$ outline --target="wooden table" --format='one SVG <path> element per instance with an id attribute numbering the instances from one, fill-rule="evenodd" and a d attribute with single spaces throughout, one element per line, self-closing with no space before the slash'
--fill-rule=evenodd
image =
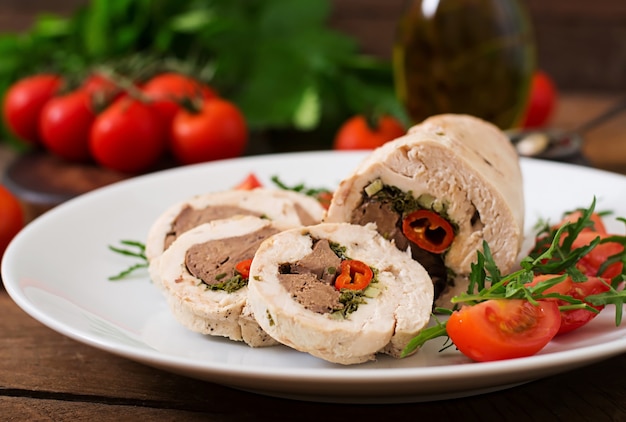
<path id="1" fill-rule="evenodd" d="M 423 403 L 387 405 L 350 405 L 303 402 L 267 397 L 175 375 L 130 361 L 84 345 L 61 335 L 37 322 L 17 307 L 4 290 L 0 288 L 0 420 L 34 420 L 41 421 L 80 420 L 155 420 L 276 421 L 289 420 L 312 421 L 381 420 L 449 420 L 460 417 L 464 420 L 577 420 L 611 421 L 626 420 L 626 354 L 587 367 L 501 391 L 472 397 Z M 588 158 L 594 166 L 626 174 L 626 113 L 588 134 L 584 150 Z M 571 94 L 563 97 L 554 120 L 555 124 L 568 128 L 585 119 L 593 117 L 618 98 L 610 95 Z M 0 166 L 4 167 L 12 154 L 0 149 Z"/>

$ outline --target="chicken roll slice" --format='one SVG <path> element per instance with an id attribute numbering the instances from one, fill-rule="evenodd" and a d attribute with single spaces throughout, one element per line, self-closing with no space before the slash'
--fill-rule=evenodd
<path id="1" fill-rule="evenodd" d="M 258 249 L 252 263 L 248 288 L 248 303 L 257 321 L 264 331 L 281 343 L 330 362 L 348 365 L 374 360 L 378 353 L 399 357 L 411 338 L 418 334 L 429 321 L 433 296 L 433 286 L 426 270 L 408 254 L 400 251 L 375 231 L 372 225 L 363 226 L 344 223 L 323 223 L 318 225 L 284 231 L 265 240 Z"/>
<path id="2" fill-rule="evenodd" d="M 157 287 L 161 287 L 158 272 L 151 263 L 153 259 L 163 253 L 175 239 L 183 233 L 201 224 L 238 215 L 248 215 L 261 217 L 274 221 L 279 221 L 292 226 L 315 224 L 320 222 L 324 214 L 325 210 L 317 200 L 309 196 L 293 191 L 274 189 L 257 188 L 252 190 L 234 190 L 214 192 L 196 196 L 188 200 L 177 203 L 171 206 L 154 222 L 149 230 L 146 243 L 146 256 L 149 262 L 149 272 L 152 280 Z"/>
<path id="3" fill-rule="evenodd" d="M 183 233 L 159 256 L 153 260 L 154 266 L 158 270 L 164 293 L 174 317 L 184 326 L 193 331 L 206 335 L 221 336 L 238 341 L 243 341 L 254 347 L 276 344 L 259 326 L 249 311 L 244 311 L 247 300 L 248 268 L 257 248 L 262 241 L 288 227 L 272 221 L 252 216 L 238 216 L 227 219 L 215 220 L 198 226 Z"/>
<path id="4" fill-rule="evenodd" d="M 495 262 L 502 271 L 509 271 L 516 262 L 523 240 L 524 206 L 522 177 L 517 153 L 505 134 L 493 125 L 480 119 L 465 115 L 448 114 L 433 117 L 411 128 L 406 135 L 388 143 L 375 150 L 340 184 L 333 197 L 325 221 L 361 224 L 375 223 L 379 232 L 403 251 L 409 250 L 414 259 L 422 263 L 435 283 L 436 306 L 450 307 L 449 298 L 466 290 L 471 266 L 486 241 L 491 249 Z"/>

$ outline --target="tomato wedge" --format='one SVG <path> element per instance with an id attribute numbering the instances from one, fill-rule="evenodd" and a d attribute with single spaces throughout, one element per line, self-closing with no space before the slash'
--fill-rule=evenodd
<path id="1" fill-rule="evenodd" d="M 235 185 L 233 189 L 238 190 L 251 190 L 257 188 L 262 187 L 262 184 L 254 173 L 249 173 L 245 178 L 236 185 Z"/>
<path id="2" fill-rule="evenodd" d="M 369 284 L 373 277 L 373 271 L 369 266 L 361 261 L 355 260 L 343 260 L 340 265 L 340 273 L 335 280 L 335 288 L 338 290 L 342 289 L 361 290 L 365 289 Z"/>
<path id="3" fill-rule="evenodd" d="M 442 253 L 451 245 L 455 235 L 453 226 L 444 218 L 435 212 L 425 209 L 421 209 L 411 213 L 404 218 L 402 224 L 402 230 L 407 239 L 414 243 L 423 250 L 434 253 Z"/>
<path id="4" fill-rule="evenodd" d="M 587 280 L 583 282 L 575 282 L 569 277 L 549 288 L 544 291 L 544 294 L 557 293 L 584 301 L 587 296 L 593 295 L 605 292 L 610 289 L 609 283 L 601 278 L 589 276 Z M 570 332 L 585 325 L 598 315 L 598 313 L 584 309 L 576 309 L 572 310 L 561 310 L 561 323 L 558 331 L 558 335 Z M 541 282 L 559 276 L 557 275 L 538 275 L 534 279 L 531 285 L 535 285 Z M 554 299 L 559 306 L 567 305 L 568 301 Z M 603 309 L 604 305 L 595 306 L 587 303 L 598 311 Z"/>
<path id="5" fill-rule="evenodd" d="M 451 340 L 462 353 L 475 361 L 482 362 L 524 357 L 533 355 L 546 346 L 559 330 L 561 317 L 557 303 L 553 301 L 541 300 L 535 305 L 524 299 L 495 299 L 485 301 L 473 306 L 462 306 L 460 310 L 453 312 L 447 323 L 447 333 Z"/>
<path id="6" fill-rule="evenodd" d="M 623 269 L 623 264 L 620 262 L 615 262 L 608 266 L 600 273 L 601 266 L 605 263 L 610 256 L 624 252 L 624 247 L 620 243 L 614 242 L 609 242 L 596 245 L 593 249 L 579 260 L 577 264 L 578 269 L 588 276 L 596 276 L 610 279 L 619 275 Z M 577 237 L 572 244 L 572 248 L 577 248 L 587 245 L 592 242 L 595 238 L 599 237 L 602 239 L 610 236 L 609 234 L 590 231 L 582 231 Z"/>
<path id="7" fill-rule="evenodd" d="M 589 219 L 592 225 L 583 229 L 582 232 L 588 232 L 588 231 L 601 233 L 603 234 L 607 234 L 607 231 L 603 221 L 600 215 L 596 213 L 592 213 L 589 217 Z M 574 211 L 565 215 L 563 218 L 554 228 L 560 227 L 567 223 L 576 223 L 582 216 L 582 211 Z"/>

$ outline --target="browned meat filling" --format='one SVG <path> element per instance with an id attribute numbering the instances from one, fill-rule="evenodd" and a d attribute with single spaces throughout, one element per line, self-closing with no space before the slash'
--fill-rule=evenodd
<path id="1" fill-rule="evenodd" d="M 413 259 L 421 264 L 429 274 L 433 282 L 435 299 L 441 294 L 449 283 L 447 271 L 442 255 L 429 252 L 418 247 L 415 243 L 408 240 L 402 231 L 403 206 L 408 206 L 405 202 L 397 200 L 397 195 L 385 191 L 386 195 L 377 195 L 369 196 L 363 193 L 363 201 L 351 214 L 351 223 L 362 225 L 369 223 L 376 223 L 377 231 L 388 240 L 393 240 L 398 249 L 405 251 L 409 246 Z M 414 210 L 414 205 L 409 203 L 409 211 Z"/>
<path id="2" fill-rule="evenodd" d="M 229 218 L 236 215 L 248 215 L 261 217 L 261 214 L 249 210 L 234 206 L 227 205 L 211 206 L 201 209 L 196 209 L 186 205 L 172 222 L 171 229 L 167 234 L 164 241 L 164 249 L 167 249 L 175 239 L 183 233 L 204 223 L 207 223 L 219 219 Z"/>
<path id="3" fill-rule="evenodd" d="M 345 305 L 340 302 L 341 293 L 333 285 L 337 269 L 342 261 L 332 249 L 327 239 L 315 240 L 312 251 L 298 262 L 282 264 L 279 269 L 279 280 L 295 300 L 311 311 L 321 313 L 328 313 L 343 309 Z"/>
<path id="4" fill-rule="evenodd" d="M 194 245 L 187 250 L 185 257 L 185 264 L 189 272 L 209 286 L 213 286 L 227 281 L 231 278 L 236 275 L 235 266 L 240 262 L 244 260 L 253 258 L 259 245 L 266 239 L 279 231 L 271 227 L 266 227 L 252 233 L 242 236 L 213 240 L 199 244 Z"/>

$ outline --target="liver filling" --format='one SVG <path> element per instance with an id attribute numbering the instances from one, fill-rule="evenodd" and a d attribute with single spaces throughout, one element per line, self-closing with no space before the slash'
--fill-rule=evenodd
<path id="1" fill-rule="evenodd" d="M 323 314 L 343 309 L 344 305 L 339 300 L 341 293 L 334 286 L 334 279 L 341 263 L 340 259 L 331 248 L 328 239 L 315 240 L 311 252 L 295 263 L 280 264 L 278 279 L 290 294 L 292 298 L 311 311 Z"/>
<path id="2" fill-rule="evenodd" d="M 185 263 L 188 270 L 192 275 L 201 280 L 208 285 L 217 284 L 224 280 L 224 276 L 231 277 L 235 275 L 235 266 L 241 261 L 253 258 L 260 244 L 266 239 L 280 230 L 271 227 L 266 227 L 246 235 L 222 239 L 217 239 L 194 245 L 187 250 L 185 257 Z"/>
<path id="3" fill-rule="evenodd" d="M 207 223 L 219 219 L 229 218 L 236 215 L 248 215 L 261 217 L 260 213 L 255 212 L 239 207 L 227 205 L 209 206 L 202 209 L 196 209 L 188 205 L 186 205 L 174 220 L 171 225 L 171 229 L 167 234 L 164 241 L 164 250 L 168 248 L 175 239 L 183 233 L 204 223 Z"/>

